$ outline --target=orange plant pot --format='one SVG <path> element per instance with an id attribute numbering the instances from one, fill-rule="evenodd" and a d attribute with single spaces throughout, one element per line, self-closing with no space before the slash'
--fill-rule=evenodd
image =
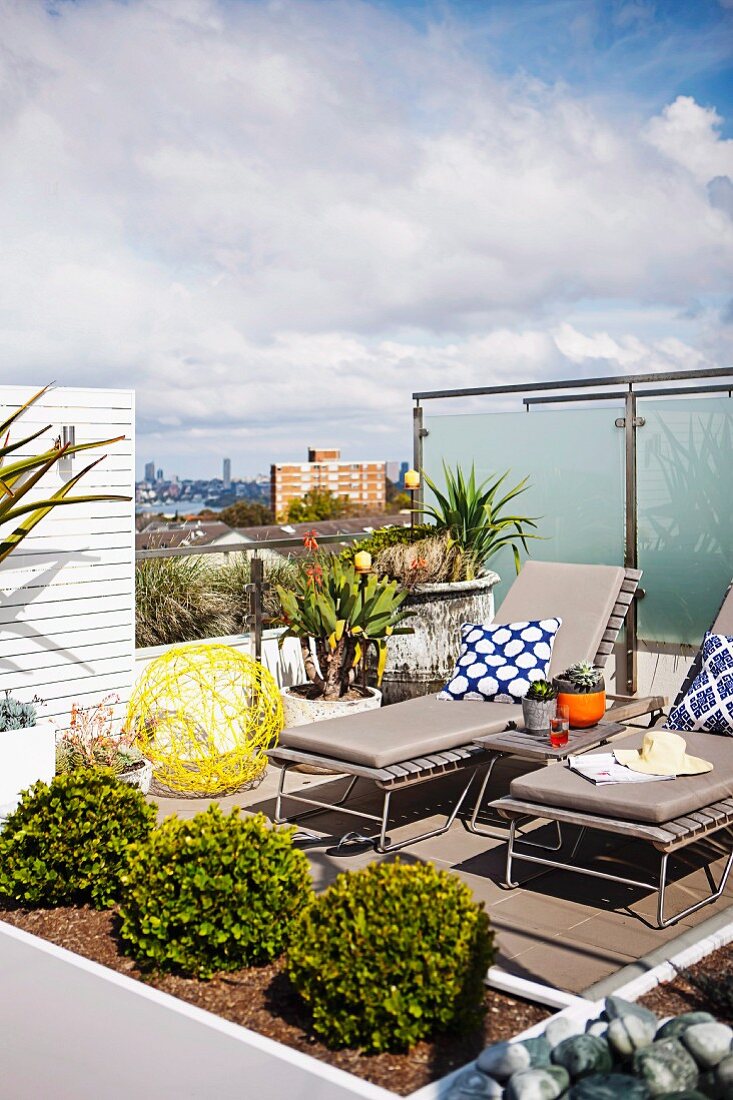
<path id="1" fill-rule="evenodd" d="M 604 715 L 606 707 L 606 692 L 604 690 L 596 692 L 574 694 L 559 692 L 557 698 L 558 705 L 568 706 L 570 726 L 574 728 L 586 728 L 596 725 Z"/>

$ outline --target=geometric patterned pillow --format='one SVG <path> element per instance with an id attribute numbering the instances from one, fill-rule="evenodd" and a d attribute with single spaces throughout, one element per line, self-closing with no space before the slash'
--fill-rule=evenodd
<path id="1" fill-rule="evenodd" d="M 671 708 L 667 725 L 669 729 L 684 731 L 703 731 L 733 735 L 733 637 L 707 632 L 704 639 L 702 667 L 681 702 Z"/>
<path id="2" fill-rule="evenodd" d="M 437 697 L 442 700 L 475 700 L 479 701 L 516 702 L 526 694 L 532 681 L 546 678 L 556 634 L 562 622 L 558 617 L 539 621 L 525 621 L 498 626 L 490 625 L 464 624 L 461 628 L 462 642 L 458 659 L 452 677 Z"/>

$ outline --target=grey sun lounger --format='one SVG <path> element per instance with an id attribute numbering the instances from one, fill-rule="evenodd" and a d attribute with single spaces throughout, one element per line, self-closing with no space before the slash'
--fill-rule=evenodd
<path id="1" fill-rule="evenodd" d="M 506 884 L 513 887 L 513 863 L 521 861 L 657 891 L 657 923 L 660 928 L 670 925 L 717 899 L 723 893 L 733 860 L 733 740 L 727 735 L 684 732 L 688 752 L 714 763 L 713 772 L 643 786 L 607 785 L 598 787 L 565 767 L 556 766 L 513 779 L 509 796 L 492 802 L 491 807 L 510 823 L 505 875 Z M 718 855 L 728 854 L 720 880 L 716 885 L 706 867 L 710 893 L 671 917 L 664 916 L 669 856 L 702 840 L 709 840 Z M 588 829 L 648 842 L 660 855 L 657 878 L 650 882 L 575 863 Z M 561 857 L 562 843 L 537 854 L 540 845 L 526 840 L 519 831 L 529 821 L 544 820 L 556 823 L 560 837 L 563 824 L 579 827 L 580 831 L 566 857 Z M 733 634 L 733 583 L 711 629 L 716 633 Z M 678 694 L 676 702 L 684 696 L 702 661 L 699 652 Z M 625 748 L 638 748 L 645 734 L 636 732 L 619 743 Z"/>
<path id="2" fill-rule="evenodd" d="M 278 824 L 339 807 L 340 812 L 377 823 L 380 832 L 373 840 L 378 851 L 391 851 L 441 833 L 450 827 L 464 802 L 477 767 L 491 759 L 484 749 L 471 743 L 475 737 L 505 730 L 522 722 L 522 708 L 520 703 L 447 702 L 430 695 L 344 718 L 335 718 L 284 730 L 279 744 L 267 754 L 281 769 L 274 819 Z M 527 562 L 511 587 L 493 621 L 498 624 L 559 615 L 564 620 L 555 640 L 550 672 L 555 673 L 574 661 L 585 659 L 605 664 L 638 586 L 640 571 L 607 566 L 534 562 Z M 392 794 L 457 771 L 467 774 L 441 826 L 399 843 L 390 843 L 387 834 Z M 299 763 L 329 769 L 349 776 L 345 790 L 337 802 L 324 802 L 302 792 L 285 792 L 287 773 Z M 380 815 L 345 805 L 360 778 L 372 781 L 383 794 Z M 283 800 L 310 808 L 287 815 L 283 812 Z M 661 700 L 649 700 L 641 710 L 661 706 Z"/>

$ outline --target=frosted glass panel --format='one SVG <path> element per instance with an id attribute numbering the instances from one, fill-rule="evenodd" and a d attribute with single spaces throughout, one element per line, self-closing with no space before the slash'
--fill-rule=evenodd
<path id="1" fill-rule="evenodd" d="M 441 487 L 443 482 L 442 461 L 452 468 L 459 464 L 467 471 L 474 462 L 480 479 L 509 470 L 507 485 L 513 485 L 529 474 L 530 489 L 511 503 L 516 513 L 538 517 L 538 532 L 544 540 L 529 542 L 531 557 L 542 560 L 623 565 L 624 555 L 624 516 L 623 433 L 614 422 L 619 413 L 611 407 L 542 411 L 438 416 L 426 415 L 425 424 L 429 434 L 424 441 L 424 470 Z M 496 594 L 499 604 L 516 573 L 511 552 L 503 551 L 487 564 L 503 577 Z"/>
<path id="2" fill-rule="evenodd" d="M 645 426 L 637 430 L 638 528 L 639 564 L 644 571 L 642 582 L 647 594 L 639 606 L 639 636 L 647 640 L 690 643 L 697 646 L 714 618 L 733 572 L 733 402 L 725 396 L 660 401 L 651 399 L 638 401 L 638 413 L 646 419 Z"/>

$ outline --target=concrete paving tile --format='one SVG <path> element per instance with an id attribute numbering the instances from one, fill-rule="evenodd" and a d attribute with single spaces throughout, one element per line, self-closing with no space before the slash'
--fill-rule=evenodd
<path id="1" fill-rule="evenodd" d="M 544 893 L 537 888 L 541 880 L 533 880 L 523 888 L 509 892 L 505 891 L 496 903 L 495 909 L 496 915 L 505 921 L 514 920 L 523 925 L 530 925 L 546 930 L 549 936 L 560 934 L 587 919 L 597 912 L 597 906 L 580 903 L 571 897 Z"/>
<path id="2" fill-rule="evenodd" d="M 665 943 L 676 938 L 679 934 L 679 929 L 674 927 L 663 929 L 652 928 L 630 913 L 615 912 L 613 913 L 597 913 L 569 929 L 568 936 L 575 942 L 595 946 L 601 944 L 607 948 L 640 958 Z"/>
<path id="3" fill-rule="evenodd" d="M 518 967 L 531 980 L 543 982 L 577 995 L 591 985 L 637 959 L 612 949 L 572 942 L 568 936 L 564 940 L 556 939 L 540 944 L 510 960 L 506 968 L 517 967 L 511 972 L 518 972 Z"/>
<path id="4" fill-rule="evenodd" d="M 450 869 L 471 888 L 476 900 L 485 902 L 490 916 L 495 905 L 506 896 L 507 892 L 496 882 L 491 879 L 466 873 L 447 864 L 436 864 L 436 866 L 445 866 L 446 869 Z"/>

